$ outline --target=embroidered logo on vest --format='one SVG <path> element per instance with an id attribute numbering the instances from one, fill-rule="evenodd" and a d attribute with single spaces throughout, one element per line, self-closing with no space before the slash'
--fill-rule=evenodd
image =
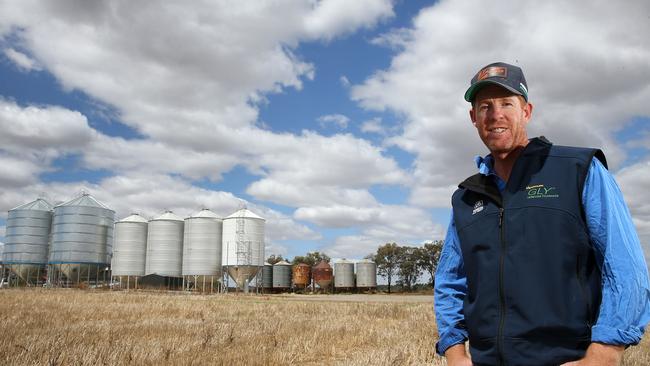
<path id="1" fill-rule="evenodd" d="M 543 184 L 538 184 L 536 185 L 526 186 L 527 196 L 528 199 L 551 198 L 558 198 L 559 196 L 556 191 L 556 187 L 548 187 Z"/>
<path id="2" fill-rule="evenodd" d="M 477 214 L 475 213 L 481 212 L 484 208 L 483 200 L 479 200 L 475 203 L 474 208 L 472 212 L 472 215 Z"/>

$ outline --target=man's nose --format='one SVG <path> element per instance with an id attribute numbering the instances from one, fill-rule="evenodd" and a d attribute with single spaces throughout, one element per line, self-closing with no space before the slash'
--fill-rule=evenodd
<path id="1" fill-rule="evenodd" d="M 490 119 L 496 120 L 503 116 L 503 108 L 496 105 L 489 109 L 488 115 Z"/>

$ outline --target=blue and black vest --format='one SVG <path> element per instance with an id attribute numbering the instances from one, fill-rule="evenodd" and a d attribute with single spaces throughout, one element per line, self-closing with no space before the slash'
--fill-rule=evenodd
<path id="1" fill-rule="evenodd" d="M 584 183 L 591 161 L 595 155 L 606 166 L 605 158 L 601 150 L 559 146 L 555 146 L 542 137 L 532 139 L 517 159 L 504 191 L 500 192 L 492 178 L 481 174 L 475 175 L 462 182 L 452 198 L 454 217 L 462 251 L 468 290 L 464 303 L 465 325 L 469 334 L 470 350 L 473 362 L 478 365 L 555 365 L 582 358 L 591 341 L 591 327 L 597 318 L 601 295 L 601 277 L 589 239 L 581 198 Z"/>

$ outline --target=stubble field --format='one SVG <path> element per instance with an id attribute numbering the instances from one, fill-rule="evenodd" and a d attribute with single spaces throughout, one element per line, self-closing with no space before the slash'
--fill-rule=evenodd
<path id="1" fill-rule="evenodd" d="M 283 365 L 445 365 L 444 360 L 435 355 L 433 349 L 436 339 L 435 324 L 430 297 L 370 295 L 310 296 L 264 296 L 200 295 L 154 292 L 117 292 L 50 289 L 9 289 L 0 291 L 0 364 L 5 365 Z M 641 345 L 627 350 L 624 365 L 650 365 L 650 345 L 645 338 Z"/>

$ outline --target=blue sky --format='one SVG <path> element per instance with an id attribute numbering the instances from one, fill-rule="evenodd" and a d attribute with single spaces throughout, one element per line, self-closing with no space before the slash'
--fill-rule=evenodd
<path id="1" fill-rule="evenodd" d="M 267 220 L 267 252 L 292 257 L 316 249 L 335 257 L 362 258 L 387 241 L 413 245 L 444 237 L 449 216 L 449 198 L 456 184 L 473 171 L 472 156 L 486 153 L 470 124 L 462 95 L 473 73 L 483 65 L 497 60 L 518 63 L 525 71 L 535 109 L 529 135 L 543 134 L 556 143 L 602 147 L 627 199 L 644 246 L 650 237 L 650 214 L 645 201 L 636 199 L 650 183 L 650 106 L 649 25 L 643 14 L 650 12 L 645 1 L 630 1 L 625 6 L 604 3 L 586 13 L 576 4 L 560 11 L 544 4 L 513 5 L 501 0 L 477 13 L 480 1 L 419 1 L 361 0 L 351 3 L 340 0 L 284 1 L 256 3 L 197 2 L 191 9 L 181 2 L 161 4 L 44 2 L 34 1 L 0 4 L 0 123 L 4 133 L 0 140 L 0 162 L 6 169 L 0 180 L 0 243 L 4 234 L 6 211 L 43 195 L 53 202 L 69 200 L 84 189 L 115 210 L 119 219 L 135 211 L 152 218 L 168 208 L 185 217 L 206 206 L 225 217 L 243 202 Z M 580 18 L 571 17 L 572 11 L 584 13 Z"/>

